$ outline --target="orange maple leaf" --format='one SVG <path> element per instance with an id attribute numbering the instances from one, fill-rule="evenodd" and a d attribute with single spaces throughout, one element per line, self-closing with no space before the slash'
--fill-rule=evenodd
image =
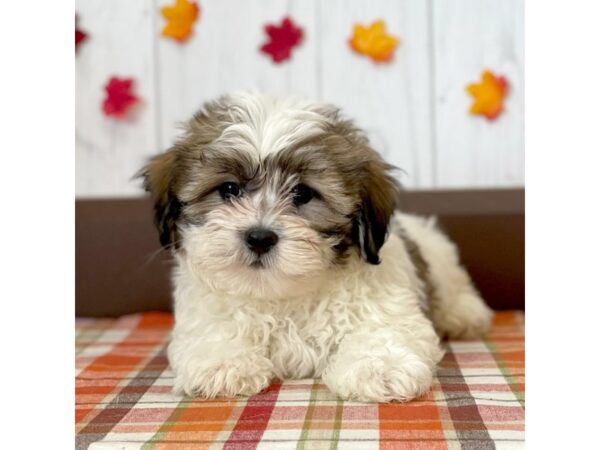
<path id="1" fill-rule="evenodd" d="M 179 42 L 183 42 L 189 38 L 192 33 L 193 24 L 197 19 L 200 12 L 199 7 L 196 2 L 185 0 L 175 0 L 175 4 L 171 6 L 165 6 L 161 8 L 162 15 L 167 19 L 167 23 L 162 30 L 162 36 L 171 37 Z"/>
<path id="2" fill-rule="evenodd" d="M 503 102 L 508 89 L 508 83 L 505 77 L 494 75 L 490 70 L 485 70 L 482 74 L 480 83 L 472 83 L 467 86 L 467 92 L 474 97 L 474 101 L 470 109 L 470 113 L 484 116 L 489 120 L 495 120 L 503 110 Z"/>
<path id="3" fill-rule="evenodd" d="M 351 48 L 358 53 L 368 56 L 375 62 L 386 62 L 391 60 L 395 49 L 399 42 L 398 38 L 394 36 L 386 34 L 385 23 L 381 20 L 377 20 L 367 27 L 357 23 L 353 28 L 353 35 L 349 41 Z"/>

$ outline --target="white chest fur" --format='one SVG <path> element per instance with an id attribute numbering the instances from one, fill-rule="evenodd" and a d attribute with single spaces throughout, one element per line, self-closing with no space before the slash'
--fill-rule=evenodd
<path id="1" fill-rule="evenodd" d="M 289 296 L 255 298 L 224 293 L 211 288 L 189 265 L 183 256 L 179 256 L 174 274 L 175 326 L 168 352 L 171 365 L 175 373 L 174 391 L 210 398 L 220 396 L 252 395 L 267 387 L 273 378 L 300 378 L 319 376 L 328 387 L 340 397 L 371 401 L 407 400 L 422 394 L 429 388 L 436 365 L 443 355 L 433 324 L 420 309 L 423 287 L 401 239 L 391 233 L 380 252 L 381 264 L 374 266 L 352 257 L 344 268 L 333 268 L 320 275 L 315 285 L 301 284 L 299 290 L 287 289 Z M 438 304 L 432 315 L 437 327 L 451 335 L 475 335 L 486 329 L 492 314 L 472 289 L 467 275 L 459 265 L 455 249 L 429 222 L 406 216 L 403 221 L 409 233 L 421 244 L 421 248 L 430 265 L 430 273 L 437 287 Z"/>
<path id="2" fill-rule="evenodd" d="M 330 357 L 348 332 L 361 328 L 375 330 L 379 327 L 388 327 L 400 322 L 403 316 L 418 314 L 417 289 L 416 276 L 400 240 L 391 235 L 381 252 L 383 262 L 375 267 L 356 259 L 352 260 L 342 269 L 332 269 L 325 284 L 317 289 L 308 290 L 305 295 L 297 295 L 287 299 L 249 299 L 213 292 L 190 273 L 181 261 L 175 275 L 175 305 L 176 323 L 173 339 L 184 340 L 208 356 L 223 342 L 238 343 L 244 347 L 261 348 L 261 353 L 272 362 L 274 373 L 281 378 L 302 378 L 321 375 Z M 201 340 L 207 345 L 198 345 Z"/>

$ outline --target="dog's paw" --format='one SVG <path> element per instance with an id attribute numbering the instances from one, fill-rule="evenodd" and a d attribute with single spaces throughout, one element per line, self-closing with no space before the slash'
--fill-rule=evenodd
<path id="1" fill-rule="evenodd" d="M 331 391 L 343 399 L 370 402 L 408 401 L 421 395 L 428 391 L 431 385 L 433 377 L 433 369 L 420 357 L 408 349 L 403 348 L 385 356 L 378 356 L 350 354 L 340 355 L 334 360 L 332 365 L 327 367 L 322 377 L 324 382 Z"/>
<path id="2" fill-rule="evenodd" d="M 225 359 L 217 361 L 204 361 L 200 359 L 188 362 L 176 372 L 173 392 L 177 394 L 186 394 L 190 396 L 208 399 L 218 397 L 250 396 L 258 393 L 268 387 L 273 377 L 273 367 L 271 361 L 259 355 L 246 355 L 233 359 Z"/>

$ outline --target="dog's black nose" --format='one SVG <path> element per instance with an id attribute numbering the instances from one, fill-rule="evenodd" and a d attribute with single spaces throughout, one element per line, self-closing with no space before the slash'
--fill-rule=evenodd
<path id="1" fill-rule="evenodd" d="M 249 248 L 254 252 L 259 255 L 266 253 L 275 246 L 278 241 L 278 235 L 274 232 L 270 230 L 262 228 L 255 228 L 250 230 L 246 234 L 246 243 Z"/>

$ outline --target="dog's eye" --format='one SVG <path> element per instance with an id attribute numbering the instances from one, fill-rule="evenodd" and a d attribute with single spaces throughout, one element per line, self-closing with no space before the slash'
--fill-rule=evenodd
<path id="1" fill-rule="evenodd" d="M 294 204 L 297 206 L 305 204 L 309 202 L 314 198 L 316 193 L 313 189 L 308 186 L 304 184 L 297 184 L 292 190 Z"/>
<path id="2" fill-rule="evenodd" d="M 239 197 L 241 194 L 241 190 L 239 185 L 233 182 L 225 182 L 219 186 L 218 190 L 220 194 L 223 199 L 229 199 L 235 197 Z"/>

